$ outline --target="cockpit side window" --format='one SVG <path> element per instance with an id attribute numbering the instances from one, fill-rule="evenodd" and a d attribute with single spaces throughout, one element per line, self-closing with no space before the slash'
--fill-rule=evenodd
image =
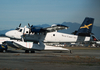
<path id="1" fill-rule="evenodd" d="M 22 32 L 22 30 L 21 28 L 19 32 Z"/>
<path id="2" fill-rule="evenodd" d="M 55 34 L 52 35 L 55 36 Z"/>

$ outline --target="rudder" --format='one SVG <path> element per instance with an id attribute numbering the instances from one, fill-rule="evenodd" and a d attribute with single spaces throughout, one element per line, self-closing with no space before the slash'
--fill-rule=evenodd
<path id="1" fill-rule="evenodd" d="M 75 35 L 84 36 L 90 36 L 92 30 L 94 19 L 95 18 L 92 18 L 86 17 L 82 24 L 79 28 Z"/>

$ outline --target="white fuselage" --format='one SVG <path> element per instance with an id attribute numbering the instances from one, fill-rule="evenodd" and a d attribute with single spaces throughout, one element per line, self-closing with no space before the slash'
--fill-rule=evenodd
<path id="1" fill-rule="evenodd" d="M 69 49 L 59 47 L 49 46 L 44 43 L 51 42 L 51 43 L 58 42 L 76 42 L 81 41 L 79 42 L 83 41 L 81 42 L 85 41 L 89 41 L 90 39 L 90 37 L 85 37 L 74 35 L 68 34 L 57 32 L 50 32 L 45 34 L 43 33 L 37 34 L 39 33 L 35 34 L 25 34 L 24 36 L 21 34 L 23 33 L 18 33 L 20 32 L 16 33 L 16 38 L 18 34 L 19 36 L 17 37 L 22 37 L 22 35 L 24 39 L 24 40 L 28 41 L 32 41 L 33 42 L 28 42 L 18 41 L 8 42 L 7 44 L 10 46 L 15 46 L 16 48 L 20 48 L 26 50 L 67 50 Z"/>
<path id="2" fill-rule="evenodd" d="M 41 34 L 34 34 L 28 35 L 26 34 L 24 38 L 25 40 L 32 41 L 38 41 L 49 42 L 53 42 L 51 43 L 56 42 L 76 42 L 89 41 L 90 39 L 90 37 L 79 36 L 75 35 L 68 34 L 57 32 L 51 32 L 49 33 L 45 34 L 47 35 Z"/>
<path id="3" fill-rule="evenodd" d="M 45 38 L 44 42 L 72 42 L 85 41 L 89 41 L 90 39 L 90 37 L 85 37 L 74 35 L 68 34 L 57 32 L 50 32 L 52 33 L 47 33 L 46 37 Z"/>
<path id="4" fill-rule="evenodd" d="M 24 32 L 28 32 L 24 34 L 26 35 L 23 35 L 23 29 L 22 31 L 18 30 L 13 30 L 6 33 L 6 37 L 7 36 L 11 38 L 21 39 L 19 40 L 23 39 L 22 38 L 27 41 L 35 41 L 40 42 L 38 41 L 47 42 L 78 42 L 89 41 L 90 39 L 90 37 L 82 36 L 75 35 L 63 33 L 57 32 L 49 32 L 45 34 L 43 33 L 38 34 L 40 33 L 35 34 L 33 33 L 34 34 L 29 34 L 28 30 L 29 31 L 28 29 L 24 29 L 27 30 Z"/>
<path id="5" fill-rule="evenodd" d="M 69 49 L 59 47 L 49 46 L 44 43 L 52 43 L 67 42 L 72 42 L 70 43 L 75 42 L 80 42 L 89 41 L 90 39 L 90 37 L 82 36 L 75 35 L 63 33 L 58 32 L 54 32 L 42 33 L 29 33 L 29 29 L 27 28 L 19 28 L 16 30 L 12 30 L 7 32 L 5 35 L 11 38 L 18 39 L 19 40 L 23 40 L 21 41 L 13 41 L 13 42 L 10 40 L 11 41 L 6 43 L 10 46 L 13 46 L 15 48 L 19 48 L 25 50 L 67 50 Z M 25 42 L 27 41 L 32 41 L 30 42 Z"/>

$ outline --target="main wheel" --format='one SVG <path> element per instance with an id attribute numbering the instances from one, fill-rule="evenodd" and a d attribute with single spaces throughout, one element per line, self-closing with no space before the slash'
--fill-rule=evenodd
<path id="1" fill-rule="evenodd" d="M 25 50 L 25 53 L 29 53 L 29 50 Z"/>
<path id="2" fill-rule="evenodd" d="M 31 51 L 31 53 L 35 53 L 35 51 Z"/>

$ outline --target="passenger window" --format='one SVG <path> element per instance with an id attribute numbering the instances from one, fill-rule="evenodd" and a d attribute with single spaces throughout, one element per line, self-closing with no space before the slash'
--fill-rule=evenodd
<path id="1" fill-rule="evenodd" d="M 55 34 L 52 35 L 55 36 Z"/>
<path id="2" fill-rule="evenodd" d="M 28 31 L 25 32 L 28 33 Z"/>

